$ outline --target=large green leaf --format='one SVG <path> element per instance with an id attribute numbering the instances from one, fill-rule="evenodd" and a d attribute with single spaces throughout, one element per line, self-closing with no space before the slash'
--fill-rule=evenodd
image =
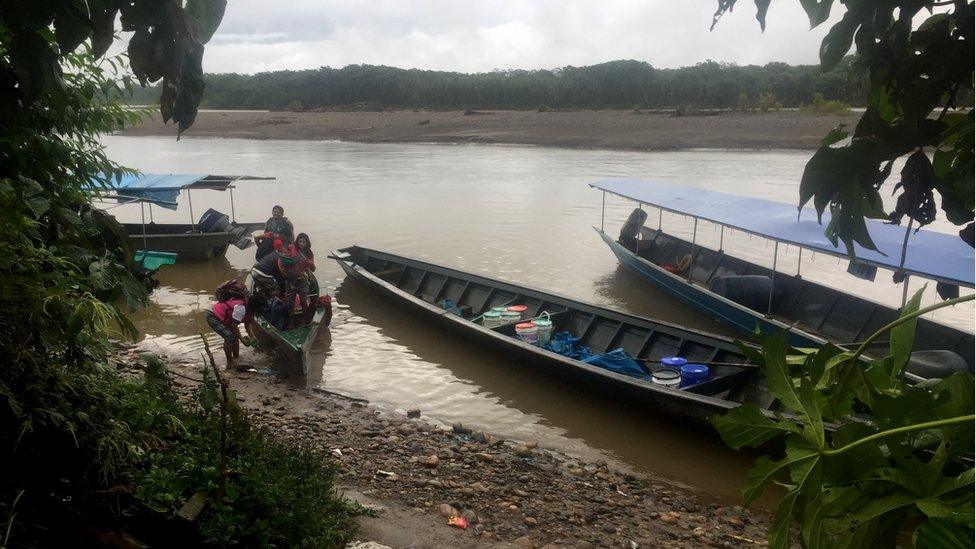
<path id="1" fill-rule="evenodd" d="M 791 524 L 795 506 L 800 494 L 800 488 L 793 488 L 780 501 L 777 507 L 772 520 L 768 534 L 768 538 L 770 549 L 788 549 L 791 545 Z"/>
<path id="2" fill-rule="evenodd" d="M 912 541 L 916 549 L 972 549 L 975 541 L 973 529 L 969 528 L 936 518 L 927 520 L 914 531 Z"/>
<path id="3" fill-rule="evenodd" d="M 814 466 L 819 460 L 819 454 L 817 450 L 804 444 L 803 439 L 795 438 L 792 444 L 788 443 L 786 455 L 783 459 L 774 462 L 767 456 L 761 456 L 749 471 L 747 477 L 747 485 L 743 492 L 743 498 L 746 505 L 750 504 L 761 495 L 766 485 L 777 475 L 788 471 L 792 468 L 802 466 Z"/>
<path id="4" fill-rule="evenodd" d="M 827 71 L 835 67 L 851 48 L 853 43 L 855 33 L 861 22 L 859 15 L 853 11 L 848 11 L 839 23 L 834 25 L 823 40 L 820 48 L 821 70 Z"/>
<path id="5" fill-rule="evenodd" d="M 186 12 L 193 28 L 196 40 L 205 45 L 211 38 L 216 31 L 224 15 L 227 3 L 227 0 L 187 0 L 185 7 Z"/>
<path id="6" fill-rule="evenodd" d="M 830 13 L 833 0 L 800 0 L 800 4 L 807 13 L 810 23 L 811 28 L 818 26 L 829 18 Z"/>
<path id="7" fill-rule="evenodd" d="M 795 422 L 785 419 L 773 420 L 763 414 L 759 408 L 752 404 L 746 404 L 721 415 L 713 416 L 710 420 L 726 444 L 733 448 L 738 449 L 745 447 L 755 448 L 779 436 L 799 432 Z"/>
<path id="8" fill-rule="evenodd" d="M 781 330 L 766 339 L 762 346 L 762 352 L 764 360 L 763 371 L 769 391 L 779 399 L 781 403 L 789 409 L 798 413 L 802 412 L 803 408 L 796 390 L 793 378 L 790 375 L 787 362 L 787 353 L 789 349 L 788 340 L 789 334 L 788 330 Z"/>
<path id="9" fill-rule="evenodd" d="M 928 498 L 916 501 L 916 505 L 920 511 L 928 517 L 941 519 L 964 526 L 970 529 L 974 527 L 974 507 L 971 501 L 958 508 L 953 507 L 943 500 L 936 498 Z"/>

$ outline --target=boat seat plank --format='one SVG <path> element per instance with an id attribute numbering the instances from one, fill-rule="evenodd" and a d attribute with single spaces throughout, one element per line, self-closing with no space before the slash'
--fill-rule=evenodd
<path id="1" fill-rule="evenodd" d="M 398 274 L 402 272 L 404 268 L 402 265 L 397 267 L 391 268 L 378 271 L 372 273 L 373 275 L 381 278 L 393 274 Z"/>
<path id="2" fill-rule="evenodd" d="M 719 267 L 721 263 L 723 253 L 699 247 L 691 268 L 691 276 L 692 280 L 706 286 L 711 279 L 714 273 Z"/>

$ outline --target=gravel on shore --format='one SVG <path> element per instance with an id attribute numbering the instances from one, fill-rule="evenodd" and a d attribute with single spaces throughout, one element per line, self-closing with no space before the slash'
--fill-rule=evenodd
<path id="1" fill-rule="evenodd" d="M 426 420 L 421 409 L 401 414 L 381 412 L 362 400 L 321 390 L 300 388 L 272 374 L 227 372 L 227 376 L 243 408 L 257 421 L 288 441 L 309 443 L 329 453 L 339 470 L 338 481 L 343 488 L 399 512 L 383 512 L 371 521 L 398 533 L 376 541 L 392 545 L 390 538 L 414 547 L 618 547 L 626 549 L 654 547 L 752 547 L 764 545 L 770 517 L 764 513 L 721 503 L 701 492 L 660 479 L 615 469 L 605 462 L 588 462 L 538 446 L 535 442 L 505 440 L 485 431 L 474 431 L 461 424 L 449 426 Z M 201 373 L 198 364 L 168 362 L 178 393 L 192 399 Z M 134 348 L 118 353 L 115 359 L 131 372 L 141 350 Z M 452 516 L 464 517 L 468 525 L 464 530 L 447 525 Z"/>

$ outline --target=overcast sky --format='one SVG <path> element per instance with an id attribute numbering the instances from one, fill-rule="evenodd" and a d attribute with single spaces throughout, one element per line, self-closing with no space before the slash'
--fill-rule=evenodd
<path id="1" fill-rule="evenodd" d="M 817 63 L 819 43 L 828 30 L 830 22 L 812 30 L 797 0 L 778 0 L 771 3 L 765 34 L 760 32 L 752 0 L 739 0 L 739 8 L 724 17 L 713 33 L 708 31 L 716 0 L 368 0 L 229 0 L 224 20 L 207 49 L 203 64 L 206 72 L 254 72 L 363 64 L 468 72 L 480 72 L 510 68 L 531 69 L 589 65 L 610 60 L 633 59 L 647 61 L 657 68 L 687 66 L 706 59 L 744 64 L 764 64 L 773 60 L 803 65 Z"/>

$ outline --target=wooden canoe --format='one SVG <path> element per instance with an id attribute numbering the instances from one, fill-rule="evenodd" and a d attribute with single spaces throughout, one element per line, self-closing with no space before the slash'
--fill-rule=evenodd
<path id="1" fill-rule="evenodd" d="M 280 364 L 286 368 L 288 372 L 307 376 L 309 368 L 309 357 L 312 344 L 325 320 L 328 306 L 318 305 L 315 310 L 312 320 L 308 324 L 289 330 L 280 330 L 269 322 L 262 315 L 255 315 L 251 324 L 252 330 L 262 346 L 270 349 Z M 247 286 L 253 289 L 253 281 L 249 274 L 247 281 Z"/>
<path id="2" fill-rule="evenodd" d="M 488 349 L 508 354 L 520 364 L 530 364 L 556 376 L 574 379 L 586 390 L 599 389 L 617 399 L 625 399 L 660 412 L 701 425 L 713 415 L 750 401 L 768 412 L 775 401 L 766 389 L 758 369 L 752 367 L 731 340 L 655 320 L 638 317 L 533 289 L 367 248 L 353 246 L 335 251 L 331 254 L 347 275 L 442 327 L 461 333 L 481 343 Z M 596 354 L 620 348 L 653 371 L 663 368 L 653 362 L 667 356 L 682 356 L 692 363 L 711 363 L 711 377 L 706 381 L 679 389 L 656 384 L 643 377 L 626 375 L 561 355 L 541 347 L 529 344 L 516 337 L 514 323 L 490 328 L 478 322 L 480 316 L 494 306 L 517 304 L 527 305 L 526 315 L 534 317 L 545 311 L 549 313 L 556 332 L 569 331 Z M 442 307 L 448 299 L 460 308 L 460 316 Z"/>

